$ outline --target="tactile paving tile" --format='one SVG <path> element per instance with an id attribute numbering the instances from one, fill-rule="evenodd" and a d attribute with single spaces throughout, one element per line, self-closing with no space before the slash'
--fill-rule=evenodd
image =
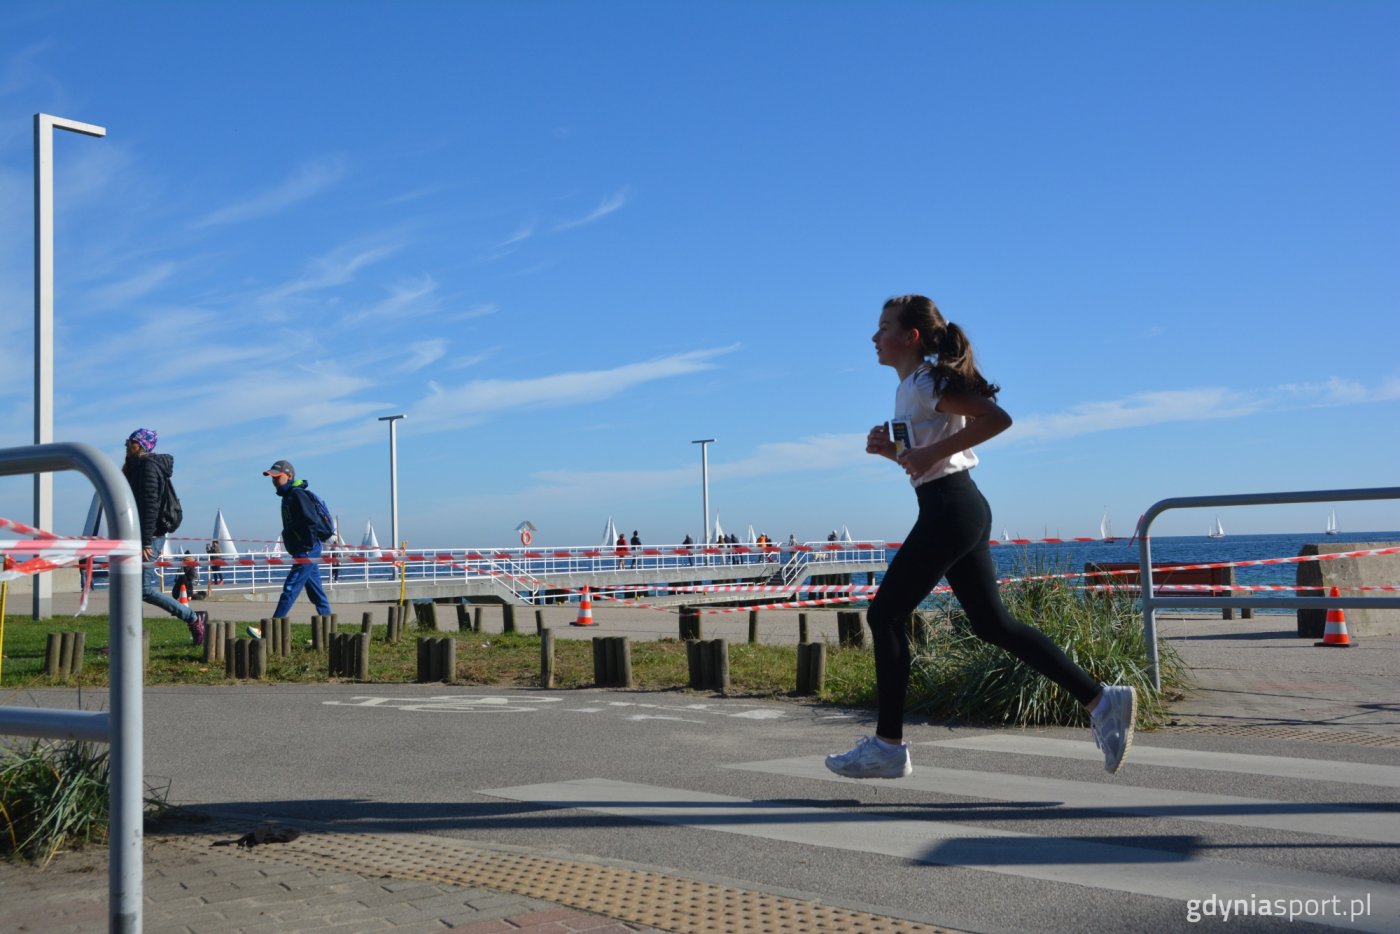
<path id="1" fill-rule="evenodd" d="M 485 850 L 431 838 L 311 830 L 290 842 L 264 845 L 245 850 L 229 847 L 221 851 L 243 858 L 353 873 L 373 878 L 388 877 L 452 885 L 473 886 L 542 900 L 680 934 L 783 934 L 839 931 L 866 934 L 957 934 L 950 929 L 808 901 L 639 870 L 554 858 Z M 242 834 L 249 825 L 221 822 L 201 827 L 201 833 L 161 836 L 164 842 L 207 853 L 212 841 Z"/>
<path id="2" fill-rule="evenodd" d="M 1173 732 L 1215 735 L 1227 735 L 1312 742 L 1356 745 L 1387 748 L 1400 748 L 1400 737 L 1369 733 L 1322 730 L 1310 730 L 1293 727 L 1260 725 L 1252 726 L 1197 724 L 1177 724 L 1160 728 L 1164 733 Z"/>

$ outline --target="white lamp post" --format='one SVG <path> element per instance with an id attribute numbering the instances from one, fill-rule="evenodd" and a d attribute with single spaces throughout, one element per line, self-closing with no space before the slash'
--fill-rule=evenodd
<path id="1" fill-rule="evenodd" d="M 397 421 L 407 417 L 403 413 L 379 418 L 380 421 L 389 422 L 390 480 L 391 510 L 391 549 L 395 550 L 399 548 L 397 489 L 396 425 Z"/>
<path id="2" fill-rule="evenodd" d="M 34 115 L 35 201 L 35 399 L 34 444 L 47 444 L 53 442 L 53 402 L 54 228 L 53 192 L 53 129 L 61 129 L 95 137 L 105 137 L 105 128 L 40 113 Z M 51 473 L 39 472 L 34 478 L 34 526 L 46 530 L 53 529 L 53 479 Z M 38 574 L 32 577 L 33 619 L 51 616 L 52 575 Z"/>
<path id="3" fill-rule="evenodd" d="M 705 545 L 710 545 L 709 512 L 707 445 L 710 443 L 714 443 L 716 439 L 711 438 L 691 441 L 701 445 L 702 457 L 702 495 L 704 518 L 704 536 L 703 541 Z"/>

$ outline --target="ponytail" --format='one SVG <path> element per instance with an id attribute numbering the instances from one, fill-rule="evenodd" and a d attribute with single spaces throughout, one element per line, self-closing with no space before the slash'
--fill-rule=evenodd
<path id="1" fill-rule="evenodd" d="M 885 304 L 885 308 L 896 307 L 899 325 L 906 329 L 919 329 L 923 356 L 936 358 L 931 362 L 935 392 L 940 395 L 949 392 L 974 394 L 994 399 L 1001 388 L 989 382 L 978 370 L 971 344 L 962 328 L 946 320 L 932 300 L 920 295 L 906 295 L 890 299 Z"/>

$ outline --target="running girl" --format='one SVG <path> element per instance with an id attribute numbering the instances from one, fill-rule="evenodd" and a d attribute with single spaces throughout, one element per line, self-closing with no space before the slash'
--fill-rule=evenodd
<path id="1" fill-rule="evenodd" d="M 910 477 L 920 506 L 917 520 L 890 564 L 866 615 L 872 634 L 877 683 L 878 715 L 876 735 L 864 737 L 849 752 L 827 756 L 826 767 L 841 775 L 858 778 L 900 778 L 912 773 L 909 749 L 901 737 L 911 659 L 906 619 L 945 576 L 978 638 L 1006 650 L 1066 690 L 1090 711 L 1093 734 L 1109 773 L 1117 772 L 1132 742 L 1136 700 L 1133 687 L 1099 685 L 1044 634 L 1012 617 L 1000 600 L 988 542 L 991 531 L 991 509 L 968 473 L 979 461 L 972 448 L 1008 429 L 1012 418 L 994 402 L 1000 388 L 988 382 L 977 369 L 970 344 L 961 328 L 945 320 L 931 299 L 908 294 L 885 302 L 873 340 L 879 364 L 894 368 L 900 379 L 895 398 L 895 418 L 909 437 L 907 446 L 890 439 L 890 422 L 875 426 L 868 434 L 867 452 L 896 460 Z"/>

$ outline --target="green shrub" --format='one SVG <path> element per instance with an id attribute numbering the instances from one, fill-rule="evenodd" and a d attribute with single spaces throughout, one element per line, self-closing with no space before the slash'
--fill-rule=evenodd
<path id="1" fill-rule="evenodd" d="M 1080 703 L 1060 687 L 1003 650 L 976 639 L 960 606 L 949 597 L 937 609 L 915 615 L 911 679 L 907 710 L 939 720 L 1025 725 L 1087 725 L 1088 715 Z M 1167 699 L 1179 697 L 1187 686 L 1187 670 L 1171 644 L 1158 641 L 1162 696 L 1153 691 L 1148 673 L 1140 604 L 1131 594 L 1083 592 L 1074 582 L 1058 576 L 1068 573 L 1068 566 L 1022 556 L 1017 568 L 1018 578 L 1040 578 L 1002 586 L 1002 598 L 1014 617 L 1042 631 L 1095 680 L 1103 683 L 1132 685 L 1138 689 L 1139 725 L 1151 727 L 1162 722 Z"/>
<path id="2" fill-rule="evenodd" d="M 47 864 L 60 849 L 106 840 L 108 815 L 109 747 L 86 742 L 34 742 L 26 752 L 0 746 L 0 854 Z"/>

